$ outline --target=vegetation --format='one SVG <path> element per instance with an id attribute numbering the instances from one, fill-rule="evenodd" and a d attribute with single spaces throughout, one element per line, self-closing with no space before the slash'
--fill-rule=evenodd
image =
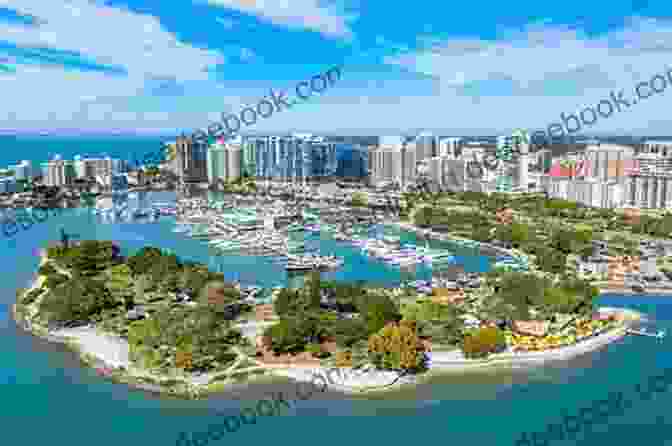
<path id="1" fill-rule="evenodd" d="M 45 296 L 40 305 L 40 310 L 46 317 L 48 321 L 62 325 L 70 325 L 74 323 L 84 323 L 105 309 L 114 307 L 115 303 L 104 283 L 100 281 L 81 276 L 70 279 L 54 288 Z"/>
<path id="2" fill-rule="evenodd" d="M 382 328 L 379 332 L 371 336 L 368 343 L 371 359 L 374 364 L 381 368 L 388 369 L 418 371 L 424 368 L 424 349 L 417 334 L 415 323 L 412 321 L 402 321 L 399 323 L 391 323 Z"/>
<path id="3" fill-rule="evenodd" d="M 364 193 L 360 192 L 356 192 L 352 194 L 352 206 L 359 207 L 364 207 L 368 206 L 368 201 L 367 197 Z"/>
<path id="4" fill-rule="evenodd" d="M 231 364 L 237 356 L 231 347 L 244 343 L 240 331 L 230 328 L 230 323 L 221 319 L 220 315 L 205 306 L 194 309 L 166 310 L 158 312 L 150 319 L 133 322 L 129 328 L 128 335 L 131 357 L 147 368 L 179 368 L 188 371 L 207 371 L 224 367 Z"/>
<path id="5" fill-rule="evenodd" d="M 506 347 L 506 339 L 503 331 L 496 327 L 483 327 L 469 332 L 465 334 L 462 346 L 463 354 L 468 358 L 472 358 L 476 359 L 485 357 L 492 353 L 498 352 L 502 350 Z"/>

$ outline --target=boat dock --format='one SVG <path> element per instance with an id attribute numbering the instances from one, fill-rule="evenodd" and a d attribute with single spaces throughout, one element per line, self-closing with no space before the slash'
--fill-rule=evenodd
<path id="1" fill-rule="evenodd" d="M 646 330 L 641 330 L 627 329 L 626 332 L 627 334 L 640 336 L 653 337 L 658 339 L 662 339 L 666 336 L 666 332 L 663 330 L 659 330 L 659 331 L 655 333 L 644 331 Z"/>

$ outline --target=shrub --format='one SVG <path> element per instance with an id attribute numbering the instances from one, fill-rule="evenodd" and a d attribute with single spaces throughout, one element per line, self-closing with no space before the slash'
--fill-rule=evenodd
<path id="1" fill-rule="evenodd" d="M 462 345 L 462 349 L 466 358 L 481 358 L 486 357 L 490 354 L 500 351 L 507 345 L 503 331 L 496 327 L 486 327 L 474 330 L 470 333 L 465 334 Z"/>

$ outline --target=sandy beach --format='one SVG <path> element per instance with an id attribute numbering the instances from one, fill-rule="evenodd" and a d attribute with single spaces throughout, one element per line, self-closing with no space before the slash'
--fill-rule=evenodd
<path id="1" fill-rule="evenodd" d="M 461 351 L 439 352 L 431 352 L 431 372 L 464 372 L 475 368 L 492 367 L 504 365 L 542 364 L 549 361 L 566 360 L 598 349 L 625 336 L 627 326 L 623 326 L 582 341 L 570 346 L 538 352 L 508 352 L 492 355 L 488 359 L 482 360 L 466 359 Z M 46 336 L 50 341 L 74 344 L 81 354 L 86 355 L 107 367 L 129 371 L 129 376 L 154 378 L 158 381 L 170 379 L 134 369 L 129 357 L 129 345 L 124 339 L 100 332 L 93 326 L 55 330 Z M 398 372 L 372 370 L 362 373 L 356 373 L 352 369 L 344 368 L 342 373 L 331 373 L 326 379 L 330 390 L 346 393 L 357 393 L 391 389 L 402 385 L 415 383 L 417 378 L 411 375 L 400 378 Z M 271 375 L 289 378 L 296 381 L 322 383 L 315 375 L 327 377 L 328 368 L 323 367 L 293 366 L 282 368 L 273 367 L 265 370 Z M 213 376 L 207 374 L 193 377 L 179 377 L 196 388 L 203 388 L 209 384 Z M 627 310 L 628 316 L 631 320 L 639 319 L 638 314 Z M 605 311 L 622 311 L 613 309 L 601 309 Z"/>
<path id="2" fill-rule="evenodd" d="M 105 367 L 120 371 L 122 375 L 132 381 L 146 380 L 139 385 L 128 383 L 137 387 L 146 387 L 147 380 L 153 383 L 150 390 L 175 393 L 174 389 L 161 388 L 160 383 L 165 381 L 182 382 L 189 394 L 195 393 L 200 395 L 208 392 L 208 386 L 214 382 L 215 378 L 230 374 L 246 356 L 238 350 L 239 357 L 229 370 L 203 374 L 191 374 L 178 373 L 173 376 L 164 376 L 135 367 L 130 359 L 128 342 L 118 336 L 102 332 L 92 325 L 48 331 L 41 327 L 33 326 L 30 320 L 37 310 L 40 298 L 22 315 L 17 314 L 17 305 L 12 306 L 14 318 L 18 323 L 33 334 L 55 342 L 62 342 L 74 347 L 87 362 L 97 367 Z M 620 327 L 579 342 L 573 345 L 539 352 L 508 352 L 492 355 L 484 360 L 466 359 L 461 351 L 439 352 L 430 353 L 431 367 L 429 372 L 462 372 L 477 368 L 506 365 L 543 363 L 549 361 L 566 360 L 598 349 L 625 336 L 628 323 Z M 417 382 L 417 378 L 412 375 L 400 377 L 398 372 L 390 371 L 370 370 L 365 373 L 356 372 L 345 367 L 342 373 L 326 373 L 330 370 L 324 367 L 304 366 L 291 366 L 289 367 L 253 367 L 244 370 L 263 370 L 266 374 L 288 378 L 296 381 L 321 383 L 315 374 L 326 378 L 330 390 L 351 394 L 381 390 L 389 390 L 396 387 Z M 614 312 L 622 314 L 627 321 L 641 320 L 641 315 L 635 311 L 613 308 L 601 308 L 600 312 Z M 37 277 L 30 289 L 39 287 L 42 279 Z M 249 376 L 250 384 L 253 377 Z"/>

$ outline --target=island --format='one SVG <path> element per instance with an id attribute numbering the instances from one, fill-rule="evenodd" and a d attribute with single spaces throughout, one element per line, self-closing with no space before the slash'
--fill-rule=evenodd
<path id="1" fill-rule="evenodd" d="M 594 301 L 600 291 L 587 280 L 570 274 L 550 276 L 531 271 L 511 271 L 497 267 L 472 286 L 435 288 L 428 294 L 409 287 L 389 289 L 322 280 L 318 271 L 311 272 L 302 288 L 273 289 L 272 303 L 258 303 L 248 289 L 226 280 L 203 265 L 179 259 L 176 255 L 150 246 L 124 258 L 115 242 L 90 240 L 72 242 L 66 239 L 43 250 L 35 281 L 29 289 L 18 291 L 13 313 L 17 322 L 35 335 L 66 343 L 80 353 L 83 360 L 114 381 L 190 399 L 225 390 L 233 383 L 248 383 L 266 376 L 283 376 L 298 380 L 310 379 L 313 372 L 336 366 L 344 370 L 368 367 L 375 371 L 354 379 L 347 376 L 329 386 L 333 390 L 359 393 L 418 383 L 432 371 L 462 372 L 474 367 L 563 359 L 590 351 L 625 335 L 630 323 L 637 320 L 638 313 L 614 309 L 595 309 Z"/>

